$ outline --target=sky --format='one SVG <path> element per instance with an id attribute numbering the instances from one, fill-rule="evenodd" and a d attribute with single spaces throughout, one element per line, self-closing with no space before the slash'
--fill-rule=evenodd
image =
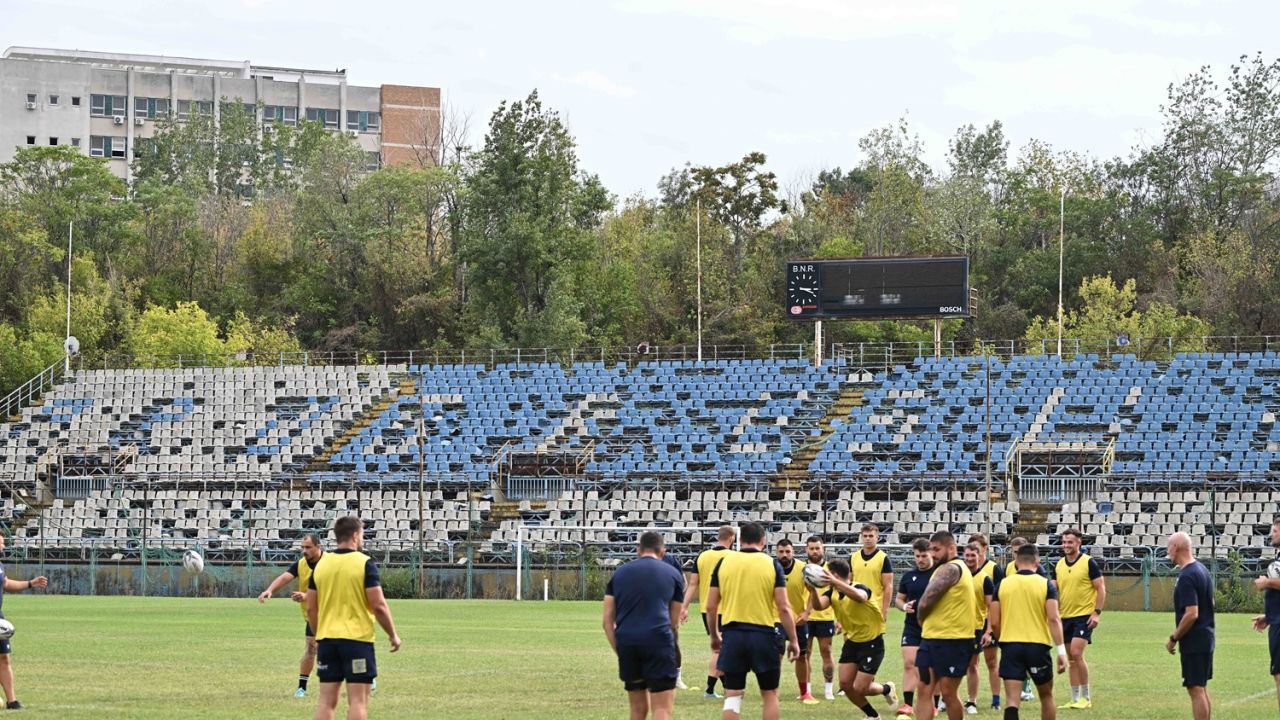
<path id="1" fill-rule="evenodd" d="M 1240 55 L 1261 52 L 1269 60 L 1280 55 L 1280 3 L 1233 0 L 1076 0 L 1065 2 L 926 0 L 633 0 L 489 2 L 278 0 L 112 0 L 109 11 L 99 0 L 0 0 L 2 44 L 242 60 L 265 65 L 347 70 L 352 85 L 399 83 L 442 87 L 445 105 L 469 121 L 474 144 L 481 144 L 488 119 L 500 101 L 521 99 L 536 87 L 545 105 L 560 112 L 579 143 L 580 164 L 620 197 L 656 193 L 657 180 L 674 166 L 724 164 L 761 150 L 785 189 L 799 189 L 821 169 L 858 164 L 857 139 L 904 116 L 923 142 L 930 164 L 944 170 L 947 141 L 964 124 L 1002 121 L 1014 151 L 1033 137 L 1059 148 L 1106 159 L 1158 141 L 1161 106 L 1169 85 L 1208 64 L 1221 76 Z"/>

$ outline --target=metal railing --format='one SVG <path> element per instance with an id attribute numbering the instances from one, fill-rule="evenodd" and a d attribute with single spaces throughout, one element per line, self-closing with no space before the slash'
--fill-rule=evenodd
<path id="1" fill-rule="evenodd" d="M 18 416 L 22 410 L 38 401 L 46 391 L 54 387 L 63 379 L 66 363 L 65 359 L 59 359 L 57 362 L 43 369 L 33 377 L 6 395 L 0 402 L 0 422 L 7 422 L 9 418 Z M 78 360 L 80 356 L 73 356 L 72 360 Z"/>
<path id="2" fill-rule="evenodd" d="M 1178 353 L 1194 352 L 1207 353 L 1239 353 L 1280 352 L 1280 336 L 1192 336 L 1182 337 L 1162 336 L 1126 340 L 1112 339 L 1096 342 L 1075 338 L 1064 338 L 1062 342 L 1062 356 L 1069 359 L 1084 355 L 1097 355 L 1100 362 L 1110 362 L 1112 355 L 1131 355 L 1140 360 L 1170 360 Z M 907 342 L 889 342 L 839 343 L 832 346 L 829 357 L 843 364 L 859 367 L 890 368 L 896 365 L 909 365 L 918 358 L 930 358 L 935 354 L 932 341 Z M 940 348 L 942 357 L 979 357 L 990 354 L 1005 360 L 1021 355 L 1053 355 L 1057 353 L 1057 338 L 1039 339 L 991 340 L 951 340 L 942 342 Z"/>

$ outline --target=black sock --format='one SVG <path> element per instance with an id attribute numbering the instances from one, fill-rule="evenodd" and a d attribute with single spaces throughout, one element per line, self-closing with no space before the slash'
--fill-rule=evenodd
<path id="1" fill-rule="evenodd" d="M 1004 711 L 1004 720 L 1019 720 L 1019 709 L 1016 707 L 1006 707 Z"/>
<path id="2" fill-rule="evenodd" d="M 305 691 L 307 687 L 309 676 L 307 675 L 299 675 L 298 682 L 298 687 Z"/>
<path id="3" fill-rule="evenodd" d="M 876 718 L 880 717 L 877 711 L 872 704 L 868 703 L 861 707 L 861 709 L 864 713 L 866 717 Z"/>
<path id="4" fill-rule="evenodd" d="M 914 701 L 915 691 L 904 691 L 903 695 L 904 701 L 906 705 L 914 707 Z"/>
<path id="5" fill-rule="evenodd" d="M 709 694 L 714 692 L 717 681 L 717 678 L 714 676 L 707 676 L 706 692 Z"/>

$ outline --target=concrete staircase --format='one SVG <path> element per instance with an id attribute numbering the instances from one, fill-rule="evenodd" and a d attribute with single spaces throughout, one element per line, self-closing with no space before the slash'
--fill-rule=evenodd
<path id="1" fill-rule="evenodd" d="M 1061 504 L 1047 503 L 1035 503 L 1021 502 L 1019 512 L 1011 530 L 1011 536 L 1021 536 L 1034 543 L 1040 534 L 1049 534 L 1049 514 L 1061 510 Z"/>
<path id="2" fill-rule="evenodd" d="M 835 430 L 835 422 L 848 417 L 853 408 L 863 405 L 865 389 L 861 387 L 847 387 L 841 389 L 841 393 L 830 407 L 820 423 L 820 435 L 792 455 L 792 462 L 771 478 L 770 489 L 771 493 L 799 489 L 809 474 L 810 466 Z"/>
<path id="3" fill-rule="evenodd" d="M 385 412 L 403 395 L 411 395 L 417 392 L 417 381 L 401 373 L 391 378 L 398 381 L 398 385 L 379 398 L 340 435 L 335 438 L 306 465 L 306 472 L 314 472 L 327 470 L 329 460 L 351 442 L 378 417 Z"/>

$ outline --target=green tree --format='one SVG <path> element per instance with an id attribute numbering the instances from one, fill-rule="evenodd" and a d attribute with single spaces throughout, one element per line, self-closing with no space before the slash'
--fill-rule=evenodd
<path id="1" fill-rule="evenodd" d="M 1107 346 L 1115 347 L 1115 341 L 1121 334 L 1131 339 L 1130 352 L 1137 352 L 1142 358 L 1167 357 L 1169 352 L 1197 350 L 1201 347 L 1201 338 L 1209 333 L 1209 325 L 1193 315 L 1181 314 L 1174 308 L 1158 301 L 1149 303 L 1145 310 L 1138 310 L 1136 284 L 1131 278 L 1119 286 L 1108 276 L 1088 277 L 1081 283 L 1079 293 L 1083 307 L 1067 312 L 1064 317 L 1063 338 L 1079 339 L 1091 352 Z M 1032 320 L 1025 334 L 1026 340 L 1040 340 L 1056 337 L 1056 316 L 1038 316 Z M 1151 341 L 1172 337 L 1172 342 Z"/>
<path id="2" fill-rule="evenodd" d="M 173 366 L 181 360 L 178 356 L 187 356 L 186 362 L 193 363 L 207 361 L 209 357 L 224 357 L 228 349 L 218 335 L 218 326 L 196 302 L 178 302 L 173 310 L 158 306 L 152 306 L 142 313 L 133 330 L 129 347 L 132 353 L 144 361 L 149 359 L 159 366 Z"/>

